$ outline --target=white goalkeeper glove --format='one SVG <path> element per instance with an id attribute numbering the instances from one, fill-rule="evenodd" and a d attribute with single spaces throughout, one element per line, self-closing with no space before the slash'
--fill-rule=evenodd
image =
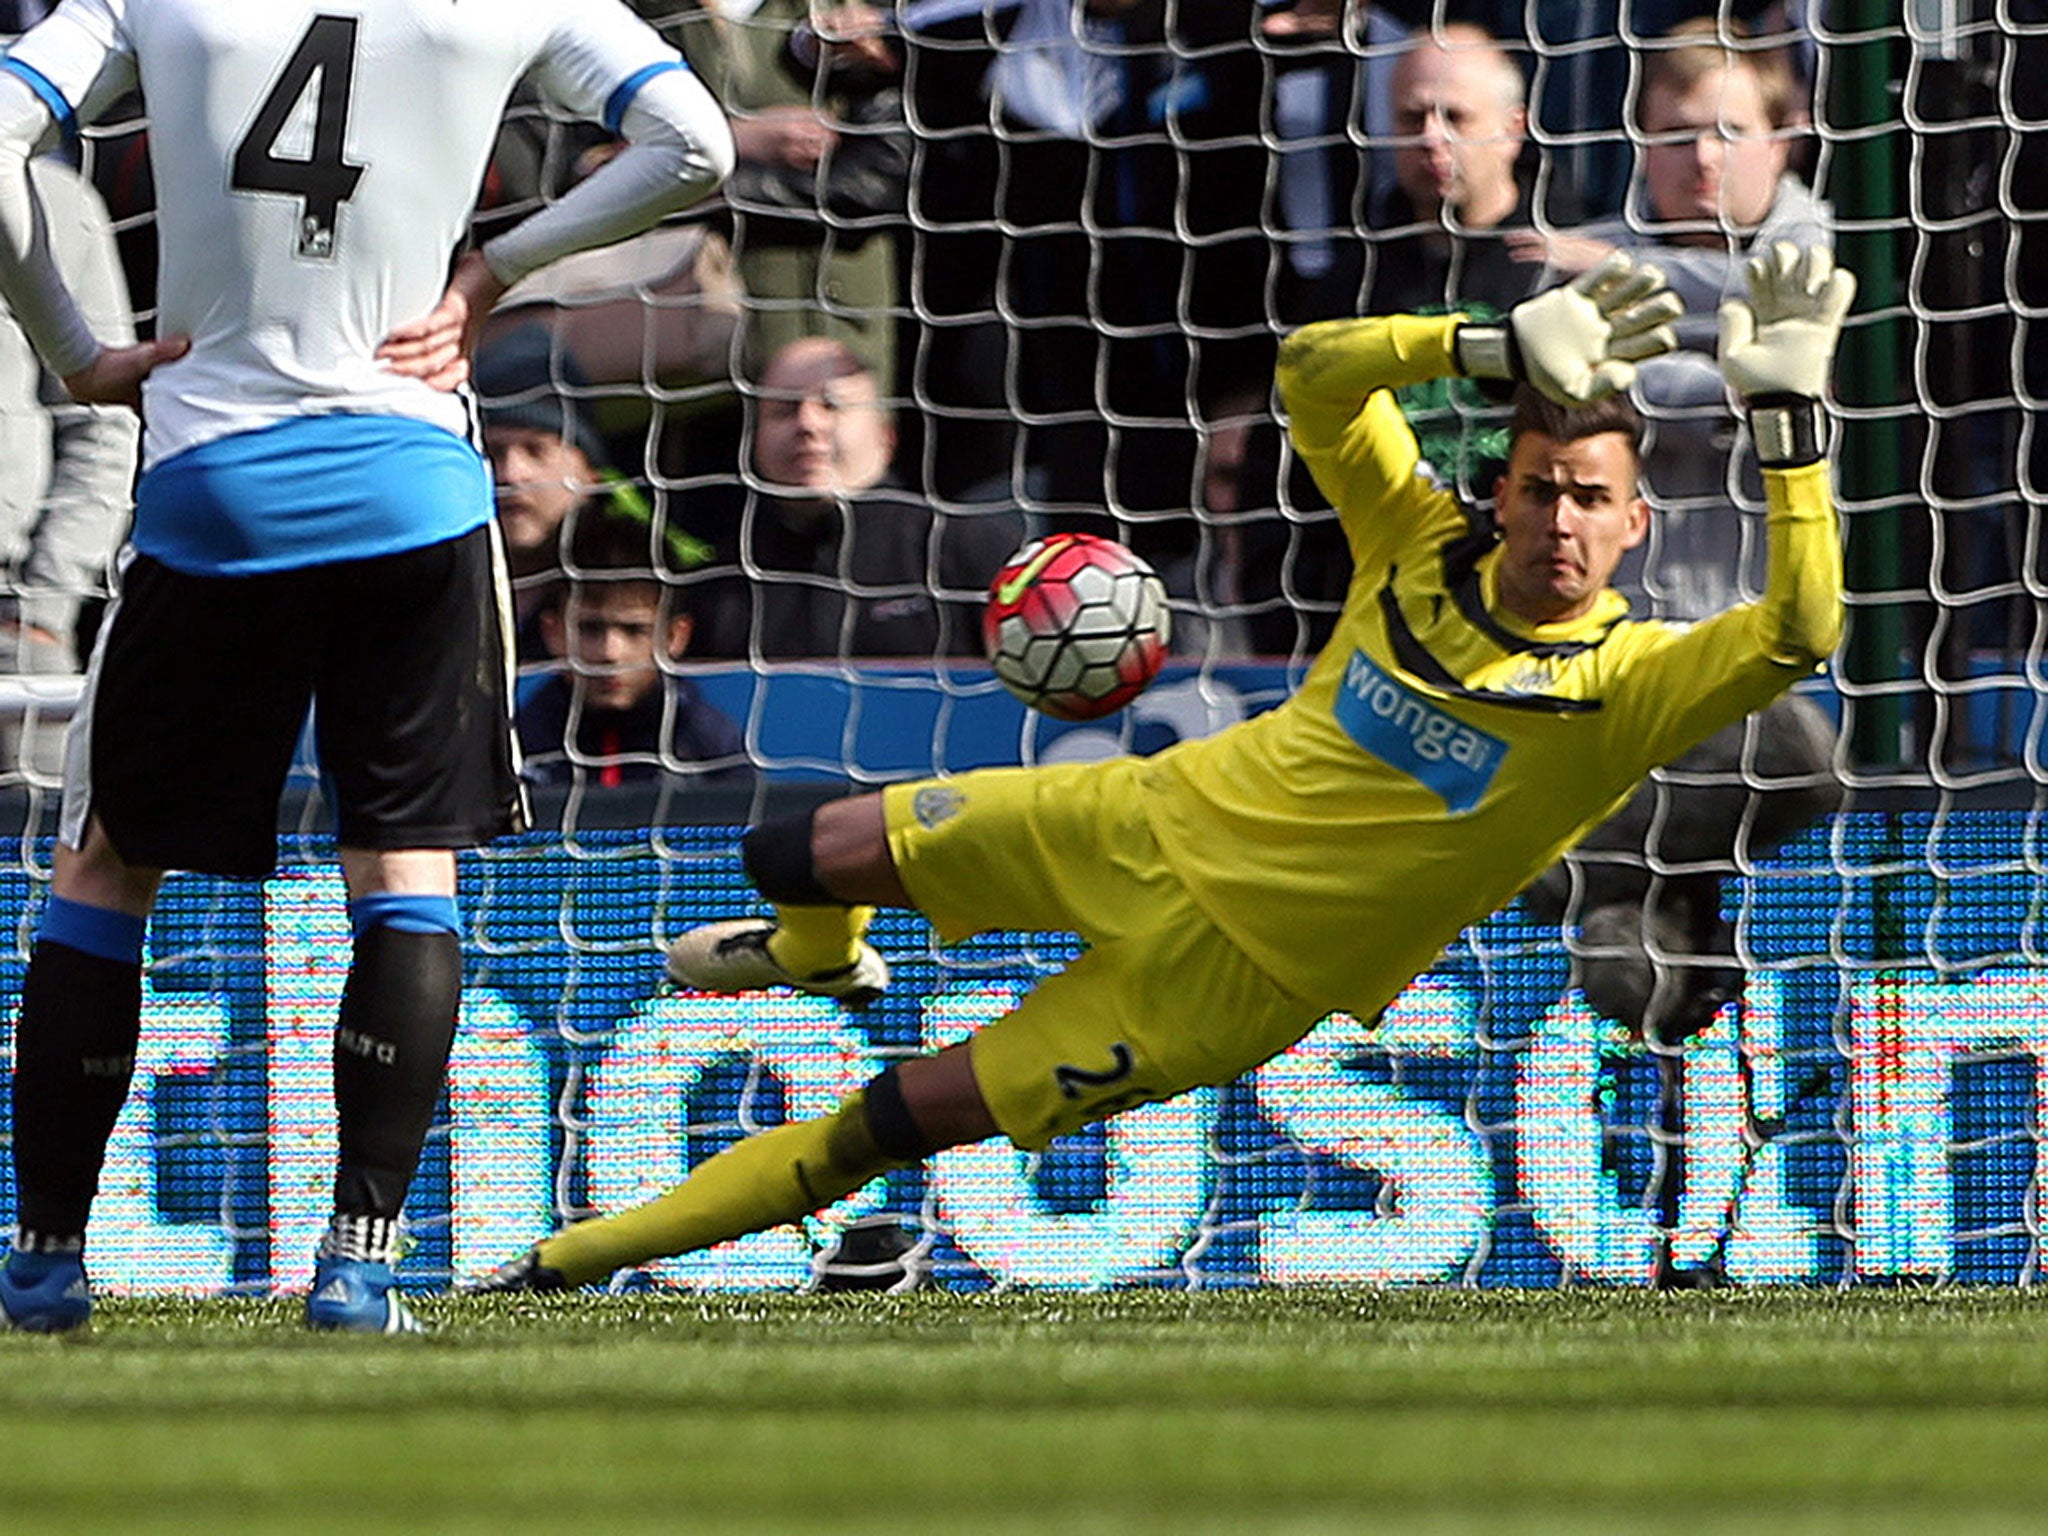
<path id="1" fill-rule="evenodd" d="M 1470 377 L 1525 380 L 1558 404 L 1577 407 L 1628 389 L 1637 378 L 1634 363 L 1676 349 L 1676 336 L 1668 323 L 1682 313 L 1682 303 L 1667 290 L 1665 276 L 1652 265 L 1639 263 L 1626 252 L 1616 251 L 1598 266 L 1565 285 L 1553 288 L 1513 306 L 1502 325 L 1462 325 L 1453 346 L 1459 369 Z"/>
<path id="2" fill-rule="evenodd" d="M 1827 389 L 1836 342 L 1857 290 L 1854 274 L 1836 265 L 1827 247 L 1801 248 L 1781 241 L 1747 263 L 1749 298 L 1725 301 L 1719 312 L 1719 361 L 1724 380 L 1745 399 L 1761 464 L 1769 468 L 1787 468 L 1819 462 L 1822 454 L 1820 399 Z"/>

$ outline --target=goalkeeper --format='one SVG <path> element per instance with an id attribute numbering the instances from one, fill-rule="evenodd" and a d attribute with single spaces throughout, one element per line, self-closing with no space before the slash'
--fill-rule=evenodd
<path id="1" fill-rule="evenodd" d="M 1621 802 L 1647 771 L 1777 697 L 1831 653 L 1841 633 L 1841 558 L 1823 451 L 1821 398 L 1855 281 L 1823 251 L 1780 245 L 1750 264 L 1749 297 L 1722 310 L 1719 366 L 1747 406 L 1767 481 L 1769 574 L 1763 597 L 1689 628 L 1628 620 L 1625 600 L 1605 585 L 1624 552 L 1646 536 L 1648 512 L 1636 489 L 1636 416 L 1624 397 L 1637 361 L 1669 348 L 1676 306 L 1657 272 L 1625 256 L 1515 307 L 1500 326 L 1406 315 L 1317 323 L 1286 339 L 1277 372 L 1294 442 L 1341 515 L 1356 567 L 1341 622 L 1295 698 L 1269 713 L 1150 758 L 983 772 L 893 787 L 748 832 L 746 868 L 776 917 L 709 924 L 677 939 L 668 962 L 678 982 L 721 993 L 785 984 L 859 1005 L 888 983 L 887 965 L 862 936 L 872 905 L 918 907 L 947 942 L 994 928 L 1078 931 L 1089 949 L 969 1041 L 889 1067 L 829 1115 L 746 1138 L 646 1205 L 551 1236 L 483 1282 L 482 1290 L 555 1289 L 803 1217 L 894 1168 L 1000 1133 L 1025 1150 L 1132 1106 L 1234 1078 L 1284 1050 L 1334 1008 L 1373 1018 L 1469 924 L 1503 905 Z M 1391 391 L 1457 373 L 1524 382 L 1493 522 L 1462 505 L 1431 477 Z"/>

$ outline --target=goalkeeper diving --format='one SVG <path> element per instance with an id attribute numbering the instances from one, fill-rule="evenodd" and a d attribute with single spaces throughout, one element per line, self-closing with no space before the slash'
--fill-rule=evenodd
<path id="1" fill-rule="evenodd" d="M 1768 581 L 1760 598 L 1688 627 L 1629 620 L 1626 600 L 1607 585 L 1624 553 L 1646 537 L 1650 512 L 1638 492 L 1638 419 L 1626 396 L 1638 361 L 1670 349 L 1679 305 L 1656 270 L 1620 253 L 1573 282 L 1528 299 L 1491 326 L 1453 317 L 1375 317 L 1311 324 L 1284 339 L 1276 374 L 1294 445 L 1341 516 L 1355 565 L 1340 623 L 1295 696 L 1271 712 L 1148 758 L 977 772 L 891 787 L 752 828 L 742 842 L 746 871 L 775 914 L 710 924 L 677 938 L 668 965 L 680 984 L 717 994 L 786 986 L 861 1006 L 888 984 L 888 966 L 863 935 L 876 905 L 918 908 L 948 943 L 991 929 L 1075 931 L 1087 949 L 968 1041 L 890 1066 L 828 1115 L 747 1137 L 647 1204 L 554 1234 L 480 1283 L 479 1290 L 554 1290 L 603 1280 L 616 1270 L 794 1221 L 939 1150 L 1000 1135 L 1027 1151 L 1130 1107 L 1234 1079 L 1288 1048 L 1333 1009 L 1372 1019 L 1467 926 L 1499 908 L 1619 805 L 1649 771 L 1776 698 L 1832 654 L 1842 630 L 1842 564 L 1820 406 L 1855 283 L 1826 250 L 1779 245 L 1750 262 L 1748 295 L 1720 313 L 1720 371 L 1746 407 L 1767 490 Z M 1518 384 L 1511 448 L 1492 518 L 1462 504 L 1424 462 L 1392 391 L 1455 373 Z"/>

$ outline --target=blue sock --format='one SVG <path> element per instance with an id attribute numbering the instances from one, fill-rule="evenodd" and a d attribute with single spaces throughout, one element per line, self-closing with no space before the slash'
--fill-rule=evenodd
<path id="1" fill-rule="evenodd" d="M 353 933 L 358 939 L 372 928 L 383 926 L 401 932 L 424 934 L 442 933 L 459 937 L 459 913 L 456 897 L 378 892 L 350 901 L 349 908 Z"/>
<path id="2" fill-rule="evenodd" d="M 146 929 L 146 919 L 52 895 L 46 902 L 37 936 L 111 962 L 140 964 Z"/>

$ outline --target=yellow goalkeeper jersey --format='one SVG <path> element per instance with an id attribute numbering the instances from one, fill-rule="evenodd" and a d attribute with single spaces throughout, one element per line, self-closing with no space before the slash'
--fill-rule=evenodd
<path id="1" fill-rule="evenodd" d="M 1499 908 L 1620 804 L 1648 771 L 1770 701 L 1834 650 L 1841 630 L 1841 553 L 1825 465 L 1767 473 L 1769 574 L 1763 597 L 1692 626 L 1629 620 L 1627 600 L 1608 589 L 1584 618 L 1531 627 L 1496 606 L 1497 541 L 1491 524 L 1433 480 L 1390 390 L 1451 372 L 1456 317 L 1401 317 L 1325 322 L 1290 337 L 1277 376 L 1295 444 L 1341 517 L 1356 567 L 1337 629 L 1289 702 L 1219 735 L 1178 745 L 1144 765 L 1142 798 L 1164 856 L 1211 919 L 1282 987 L 1319 1005 L 1375 1015 L 1467 925 Z"/>

